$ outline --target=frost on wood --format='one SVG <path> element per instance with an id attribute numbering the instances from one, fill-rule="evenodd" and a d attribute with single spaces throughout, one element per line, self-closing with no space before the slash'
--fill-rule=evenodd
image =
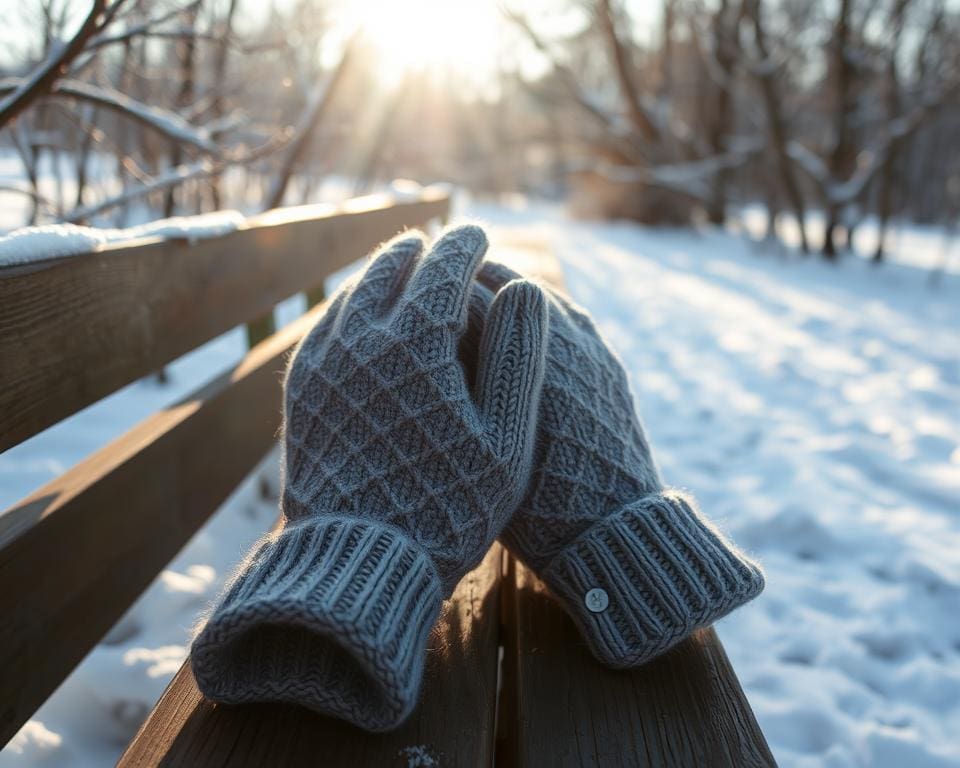
<path id="1" fill-rule="evenodd" d="M 237 211 L 229 210 L 197 216 L 163 219 L 124 229 L 104 229 L 67 224 L 48 225 L 22 228 L 0 238 L 0 268 L 21 265 L 94 252 L 108 244 L 150 237 L 159 237 L 165 239 L 186 239 L 192 241 L 224 235 L 235 230 L 243 224 L 245 217 Z"/>

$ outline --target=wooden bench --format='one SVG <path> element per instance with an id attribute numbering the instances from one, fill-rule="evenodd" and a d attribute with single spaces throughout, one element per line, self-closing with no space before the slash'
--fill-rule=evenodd
<path id="1" fill-rule="evenodd" d="M 462 579 L 431 637 L 422 701 L 410 720 L 392 734 L 372 735 L 297 707 L 271 705 L 226 707 L 202 699 L 186 662 L 119 761 L 123 766 L 492 766 L 746 766 L 774 766 L 774 761 L 714 630 L 701 631 L 667 655 L 633 673 L 607 671 L 593 660 L 567 617 L 531 573 L 495 544 L 479 567 Z M 322 304 L 253 348 L 237 366 L 177 404 L 152 416 L 0 516 L 0 743 L 6 743 L 273 445 L 281 414 L 280 372 L 290 349 L 323 311 Z M 325 277 L 369 252 L 376 244 L 403 228 L 447 219 L 450 200 L 439 194 L 411 202 L 361 202 L 329 214 L 298 208 L 255 219 L 239 232 L 197 243 L 159 241 L 111 247 L 90 255 L 0 270 L 0 450 L 6 449 L 234 326 L 265 315 L 277 302 L 304 290 L 317 299 Z M 560 271 L 541 252 L 519 266 L 556 282 Z"/>

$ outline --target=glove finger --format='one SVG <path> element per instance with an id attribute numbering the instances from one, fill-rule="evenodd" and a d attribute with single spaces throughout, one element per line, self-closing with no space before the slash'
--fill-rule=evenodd
<path id="1" fill-rule="evenodd" d="M 410 275 L 413 271 L 425 246 L 425 238 L 421 232 L 405 232 L 382 246 L 379 252 L 375 255 L 353 290 L 347 314 L 351 315 L 355 314 L 367 319 L 383 316 L 390 309 L 401 294 Z"/>
<path id="2" fill-rule="evenodd" d="M 482 264 L 475 280 L 495 292 L 498 291 L 511 281 L 522 278 L 522 276 L 506 265 L 496 261 L 488 260 Z"/>
<path id="3" fill-rule="evenodd" d="M 476 282 L 487 287 L 493 291 L 497 291 L 512 280 L 525 279 L 521 275 L 505 264 L 491 260 L 483 261 L 476 278 Z M 596 333 L 594 323 L 588 314 L 571 300 L 561 291 L 549 285 L 543 285 L 543 289 L 549 299 L 554 299 L 555 303 L 574 325 L 586 331 Z"/>
<path id="4" fill-rule="evenodd" d="M 466 225 L 452 229 L 442 236 L 432 249 L 420 262 L 410 280 L 404 296 L 406 303 L 429 315 L 437 322 L 450 325 L 459 330 L 465 327 L 469 288 L 478 266 L 486 251 L 488 243 L 484 230 L 475 225 Z"/>
<path id="5" fill-rule="evenodd" d="M 467 312 L 467 327 L 460 339 L 458 351 L 458 356 L 465 369 L 468 384 L 471 389 L 475 388 L 479 354 L 480 344 L 487 315 L 494 298 L 494 292 L 475 281 L 471 284 Z"/>
<path id="6" fill-rule="evenodd" d="M 536 417 L 543 377 L 549 319 L 546 298 L 539 286 L 526 280 L 517 280 L 507 284 L 495 297 L 487 316 L 481 343 L 477 378 L 477 397 L 481 415 L 493 439 L 496 453 L 515 470 L 525 465 L 533 448 Z"/>
<path id="7" fill-rule="evenodd" d="M 542 287 L 550 299 L 554 299 L 556 303 L 573 324 L 582 330 L 595 334 L 597 333 L 594 322 L 587 312 L 576 304 L 560 290 L 548 285 Z M 477 282 L 496 292 L 512 280 L 523 279 L 521 275 L 505 264 L 491 260 L 487 260 L 481 266 L 476 278 Z"/>

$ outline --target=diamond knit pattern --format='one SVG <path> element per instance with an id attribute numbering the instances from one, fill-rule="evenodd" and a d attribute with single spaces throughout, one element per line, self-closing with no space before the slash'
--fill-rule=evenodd
<path id="1" fill-rule="evenodd" d="M 538 447 L 531 486 L 524 507 L 524 519 L 510 528 L 507 536 L 525 551 L 531 566 L 542 569 L 570 542 L 594 524 L 627 503 L 661 487 L 646 439 L 638 422 L 623 368 L 607 349 L 588 318 L 558 296 L 552 296 L 551 304 L 558 321 L 565 321 L 565 333 L 552 333 L 548 340 L 547 367 L 539 426 Z"/>
<path id="2" fill-rule="evenodd" d="M 434 301 L 430 306 L 410 300 L 389 333 L 370 338 L 368 324 L 359 313 L 351 315 L 344 328 L 324 343 L 311 339 L 301 348 L 287 382 L 286 473 L 283 495 L 284 514 L 292 521 L 316 514 L 375 519 L 409 532 L 431 555 L 450 588 L 485 550 L 484 543 L 496 537 L 504 516 L 491 514 L 517 492 L 505 457 L 498 457 L 463 383 L 463 370 L 453 354 L 452 335 L 445 320 L 446 302 Z"/>
<path id="3" fill-rule="evenodd" d="M 625 370 L 586 312 L 547 287 L 550 327 L 533 473 L 527 492 L 502 537 L 505 543 L 548 583 L 580 628 L 595 655 L 610 666 L 627 667 L 644 662 L 758 594 L 763 589 L 763 573 L 702 517 L 691 499 L 664 489 L 636 411 Z M 482 267 L 472 300 L 470 334 L 479 334 L 483 309 L 502 286 L 519 276 L 504 266 L 490 261 Z M 596 588 L 604 590 L 608 606 L 594 612 L 586 604 L 586 594 Z M 460 347 L 469 354 L 476 344 L 468 341 Z"/>
<path id="4" fill-rule="evenodd" d="M 482 557 L 506 524 L 529 479 L 546 346 L 548 316 L 545 297 L 539 287 L 520 279 L 504 287 L 491 303 L 480 345 L 482 361 L 471 384 L 456 353 L 466 327 L 469 289 L 488 242 L 478 226 L 451 229 L 424 258 L 422 236 L 406 236 L 386 246 L 360 278 L 344 287 L 297 349 L 286 374 L 282 507 L 285 528 L 261 542 L 239 571 L 193 645 L 193 666 L 198 685 L 207 696 L 221 702 L 289 701 L 340 717 L 369 730 L 386 730 L 399 724 L 413 709 L 422 677 L 427 636 L 439 613 L 441 601 Z"/>

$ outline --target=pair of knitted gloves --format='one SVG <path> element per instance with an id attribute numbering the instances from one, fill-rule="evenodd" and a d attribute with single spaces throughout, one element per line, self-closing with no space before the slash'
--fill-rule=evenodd
<path id="1" fill-rule="evenodd" d="M 763 573 L 703 518 L 690 498 L 662 486 L 634 406 L 624 369 L 585 313 L 561 296 L 482 259 L 488 243 L 480 227 L 462 226 L 446 233 L 425 256 L 423 237 L 408 234 L 384 246 L 361 277 L 342 289 L 294 354 L 285 382 L 284 526 L 255 546 L 194 641 L 191 660 L 200 691 L 219 702 L 291 701 L 378 732 L 400 725 L 416 704 L 430 632 L 459 579 L 478 564 L 497 537 L 541 577 L 574 620 L 594 655 L 606 665 L 623 669 L 640 665 L 760 593 Z"/>

